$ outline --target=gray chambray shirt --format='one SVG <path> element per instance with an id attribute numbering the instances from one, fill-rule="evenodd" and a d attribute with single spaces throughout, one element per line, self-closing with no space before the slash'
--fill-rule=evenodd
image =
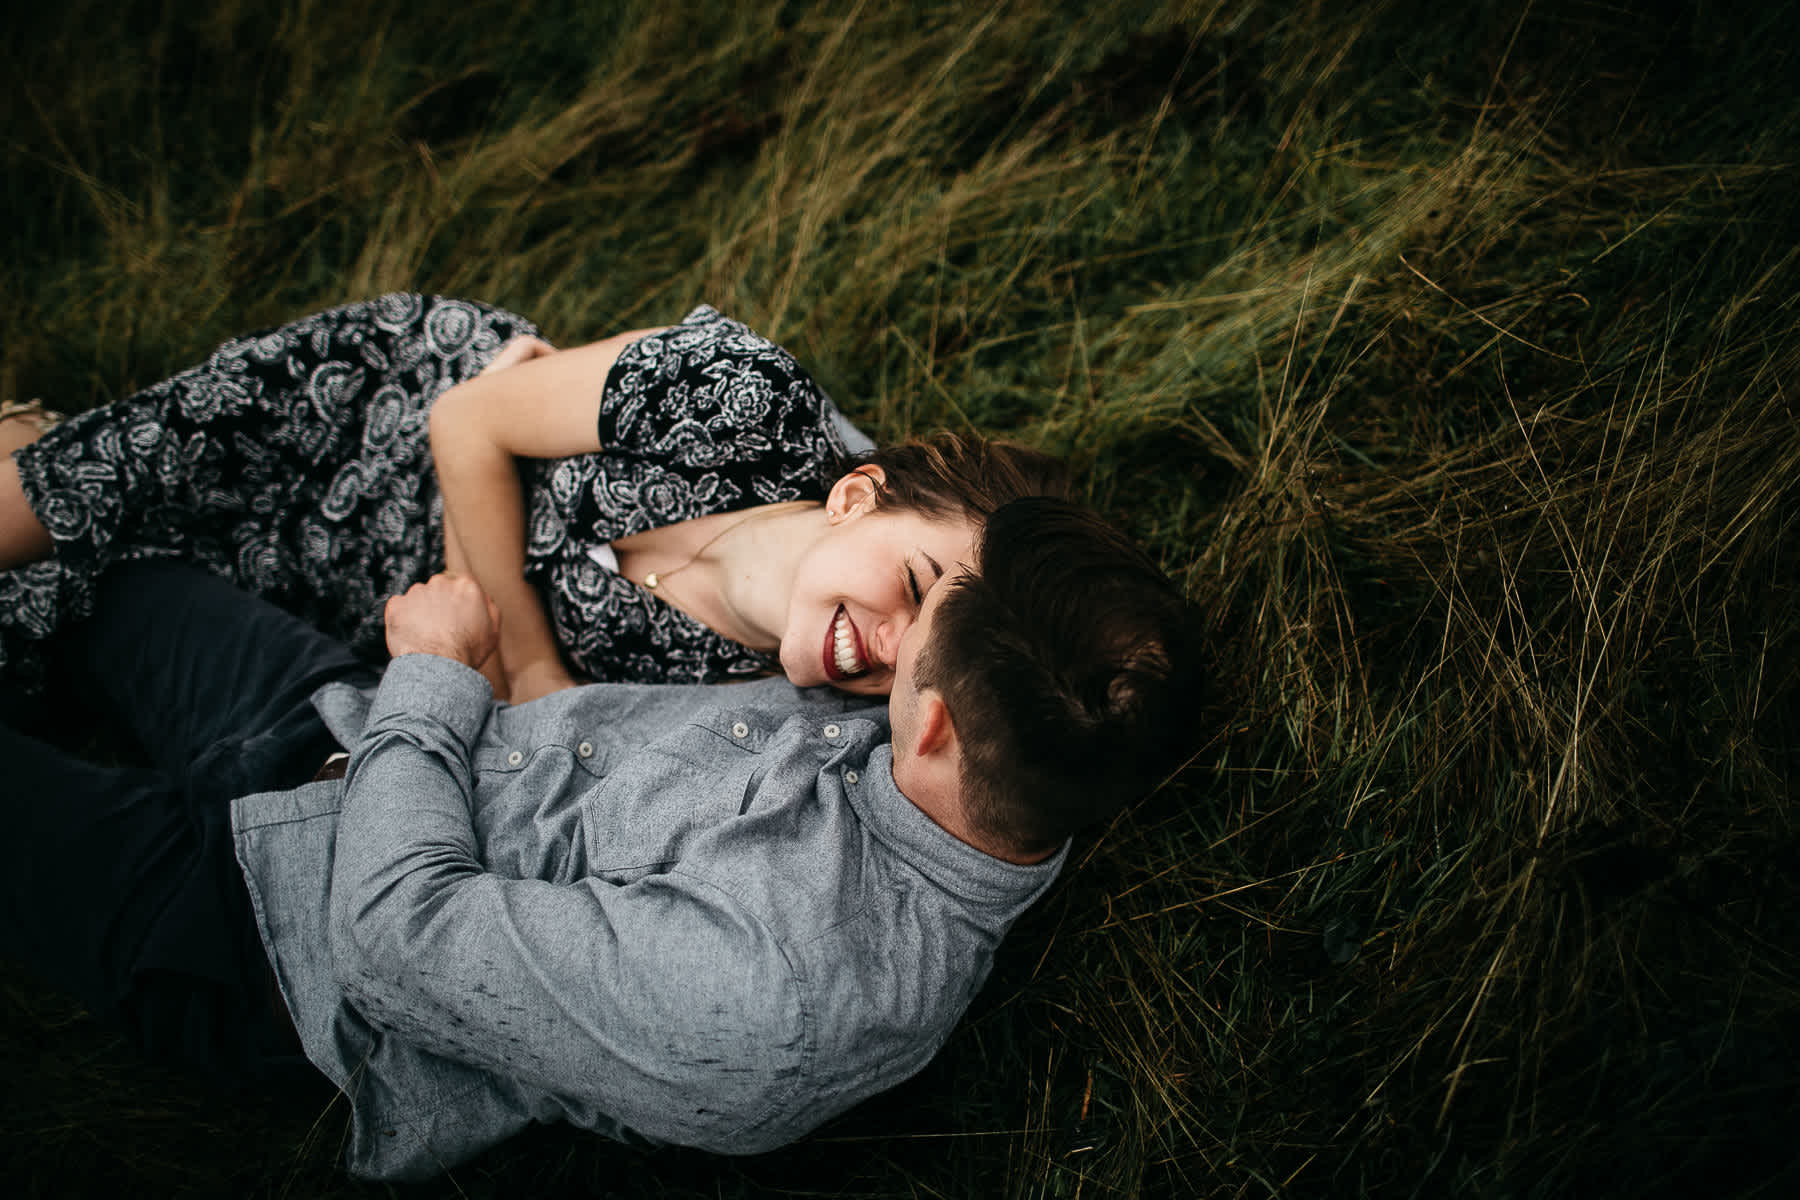
<path id="1" fill-rule="evenodd" d="M 598 1132 L 739 1154 L 773 1149 L 920 1070 L 938 1050 L 988 973 L 995 948 L 1012 921 L 1050 885 L 1067 850 L 1036 866 L 1009 865 L 950 837 L 895 787 L 885 709 L 777 679 L 711 687 L 591 684 L 518 706 L 496 704 L 478 673 L 446 659 L 414 654 L 395 660 L 374 692 L 329 684 L 312 701 L 352 757 L 347 778 L 234 802 L 235 842 L 265 946 L 307 1054 L 352 1100 L 351 1171 L 383 1179 L 435 1174 L 536 1121 L 564 1120 Z"/>

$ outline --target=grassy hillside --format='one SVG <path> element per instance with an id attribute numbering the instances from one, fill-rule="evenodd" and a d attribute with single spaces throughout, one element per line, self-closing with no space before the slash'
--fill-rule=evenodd
<path id="1" fill-rule="evenodd" d="M 1800 66 L 1793 5 L 1419 3 L 765 4 L 464 0 L 462 4 L 65 1 L 7 17 L 0 71 L 0 399 L 40 396 L 68 410 L 110 401 L 192 362 L 229 335 L 393 288 L 471 295 L 527 313 L 561 344 L 673 319 L 706 300 L 788 345 L 856 421 L 883 438 L 947 425 L 1008 433 L 1076 458 L 1090 498 L 1148 543 L 1197 603 L 1215 659 L 1192 713 L 1204 746 L 1187 768 L 1072 856 L 1063 884 L 1019 926 L 973 1014 L 930 1070 L 787 1151 L 744 1162 L 624 1148 L 560 1129 L 537 1130 L 422 1190 L 431 1196 L 1654 1196 L 1786 1194 L 1800 1181 L 1793 1136 L 1800 1065 L 1800 710 L 1800 318 Z M 9 969 L 0 978 L 0 1162 L 26 1193 L 71 1196 L 136 1180 L 147 1194 L 367 1196 L 336 1164 L 347 1116 L 327 1095 L 225 1098 L 147 1068 L 77 1012 Z"/>

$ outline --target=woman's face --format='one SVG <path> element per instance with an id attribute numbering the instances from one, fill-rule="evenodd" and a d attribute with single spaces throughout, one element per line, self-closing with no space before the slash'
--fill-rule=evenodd
<path id="1" fill-rule="evenodd" d="M 796 686 L 832 685 L 857 694 L 886 695 L 891 691 L 901 637 L 917 617 L 924 596 L 960 563 L 973 563 L 978 526 L 969 519 L 930 519 L 908 511 L 875 511 L 868 487 L 853 482 L 865 476 L 853 475 L 841 480 L 827 500 L 828 528 L 802 558 L 795 579 L 778 653 L 784 672 Z"/>

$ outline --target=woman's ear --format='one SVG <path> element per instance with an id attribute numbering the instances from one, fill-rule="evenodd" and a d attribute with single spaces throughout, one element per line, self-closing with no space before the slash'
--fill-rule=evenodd
<path id="1" fill-rule="evenodd" d="M 832 487 L 826 499 L 826 511 L 829 520 L 835 523 L 873 510 L 877 493 L 885 483 L 885 471 L 880 465 L 870 464 L 860 467 L 840 478 Z"/>

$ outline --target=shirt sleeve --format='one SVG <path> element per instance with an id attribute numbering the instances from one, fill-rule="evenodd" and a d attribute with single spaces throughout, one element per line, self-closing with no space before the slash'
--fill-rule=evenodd
<path id="1" fill-rule="evenodd" d="M 336 973 L 347 997 L 371 1024 L 424 1049 L 550 1094 L 578 1110 L 588 1105 L 651 1138 L 723 1152 L 767 1150 L 755 1131 L 791 1101 L 801 1072 L 805 1024 L 799 987 L 777 941 L 761 922 L 702 880 L 676 871 L 617 886 L 592 877 L 565 884 L 503 877 L 483 867 L 471 816 L 472 749 L 487 714 L 486 685 L 474 671 L 443 659 L 414 654 L 395 660 L 382 683 L 348 773 L 331 888 L 331 941 Z"/>

